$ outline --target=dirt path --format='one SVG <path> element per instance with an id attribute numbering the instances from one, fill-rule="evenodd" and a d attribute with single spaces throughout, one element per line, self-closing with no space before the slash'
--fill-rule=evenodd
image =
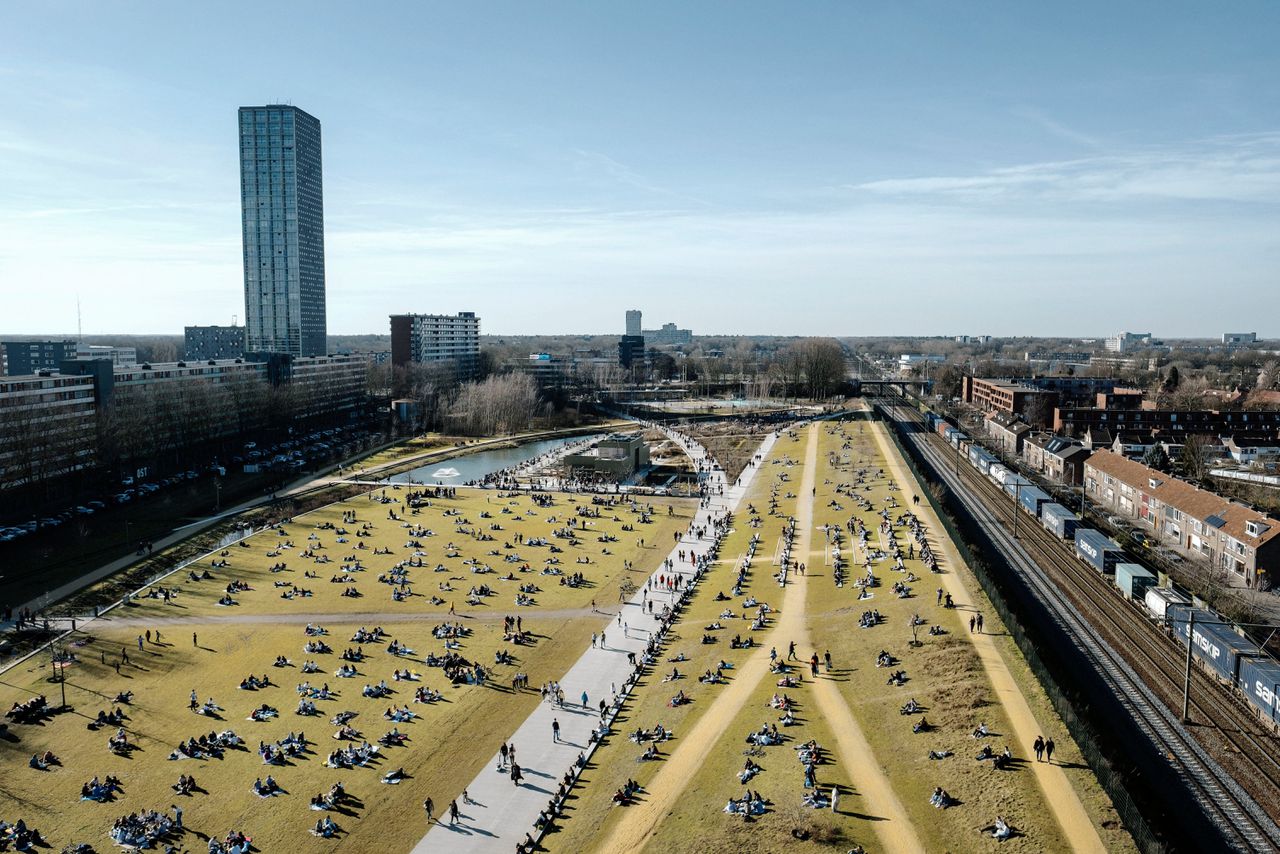
<path id="1" fill-rule="evenodd" d="M 639 851 L 645 847 L 695 775 L 704 759 L 707 746 L 716 744 L 765 675 L 769 673 L 769 647 L 783 639 L 797 639 L 801 649 L 809 646 L 806 623 L 805 579 L 792 573 L 770 636 L 739 670 L 737 676 L 680 742 L 649 785 L 650 798 L 628 810 L 596 850 L 604 852 Z M 867 743 L 833 685 L 819 681 L 815 694 L 820 708 L 836 736 L 838 753 L 850 777 L 858 781 L 858 798 L 864 800 L 867 811 L 886 821 L 874 821 L 875 830 L 886 851 L 923 851 L 881 769 L 875 763 Z M 817 463 L 818 425 L 810 427 L 804 470 L 799 490 L 797 520 L 800 554 L 808 550 L 808 528 L 812 527 L 812 499 Z"/>
<path id="2" fill-rule="evenodd" d="M 871 824 L 883 850 L 893 852 L 921 852 L 925 850 L 881 765 L 876 760 L 870 745 L 835 684 L 828 677 L 809 682 L 817 708 L 836 740 L 836 752 L 847 775 L 854 783 L 856 791 L 854 797 L 863 803 L 857 812 L 875 817 Z M 819 425 L 812 425 L 797 511 L 798 553 L 807 564 L 812 564 L 812 547 L 814 491 L 818 461 Z M 800 650 L 814 650 L 805 621 L 801 619 L 799 635 L 793 635 Z M 802 597 L 807 588 L 807 575 L 798 578 L 796 586 Z M 857 802 L 842 799 L 846 816 Z"/>
<path id="3" fill-rule="evenodd" d="M 1047 763 L 1027 762 L 1045 797 L 1045 801 L 1075 852 L 1104 852 L 1105 848 L 1097 830 L 1061 766 Z M 1014 732 L 1015 741 L 1028 750 L 1037 735 L 1042 732 L 1021 690 L 1014 679 L 992 635 L 984 633 L 970 636 L 995 694 L 1004 708 Z M 905 495 L 908 491 L 923 497 L 924 489 L 904 463 L 886 434 L 887 426 L 877 420 L 870 425 L 885 462 Z M 924 499 L 913 509 L 934 535 L 932 539 L 945 559 L 944 566 L 954 567 L 965 566 L 930 504 Z M 943 587 L 958 602 L 968 601 L 969 595 L 957 571 L 937 576 Z"/>

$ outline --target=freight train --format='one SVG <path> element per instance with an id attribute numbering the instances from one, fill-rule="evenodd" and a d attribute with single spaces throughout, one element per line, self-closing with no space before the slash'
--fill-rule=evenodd
<path id="1" fill-rule="evenodd" d="M 1074 546 L 1075 555 L 1100 573 L 1114 576 L 1115 585 L 1125 597 L 1141 605 L 1152 617 L 1168 627 L 1183 644 L 1189 644 L 1193 658 L 1227 687 L 1239 691 L 1264 720 L 1280 731 L 1280 663 L 1246 637 L 1243 631 L 1213 611 L 1195 607 L 1189 598 L 1176 591 L 1160 587 L 1154 574 L 1125 555 L 1124 548 L 1099 531 L 1087 527 L 1082 519 L 1031 482 L 1017 474 L 939 414 L 925 412 L 925 423 L 929 430 L 939 435 L 976 469 L 998 486 L 1021 510 L 1036 519 L 1052 535 Z"/>

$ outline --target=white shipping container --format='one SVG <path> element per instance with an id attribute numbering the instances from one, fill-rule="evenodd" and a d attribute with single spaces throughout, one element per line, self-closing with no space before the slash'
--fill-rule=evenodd
<path id="1" fill-rule="evenodd" d="M 1163 620 L 1168 607 L 1173 604 L 1189 605 L 1189 599 L 1167 588 L 1151 587 L 1146 592 L 1143 603 L 1155 618 Z"/>

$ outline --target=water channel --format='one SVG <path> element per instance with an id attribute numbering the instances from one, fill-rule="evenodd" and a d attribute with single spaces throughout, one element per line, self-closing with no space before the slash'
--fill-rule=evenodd
<path id="1" fill-rule="evenodd" d="M 423 466 L 388 478 L 389 483 L 409 483 L 456 486 L 480 479 L 492 473 L 527 461 L 567 444 L 597 439 L 604 434 L 540 440 L 526 443 L 513 447 L 504 447 L 435 460 Z"/>

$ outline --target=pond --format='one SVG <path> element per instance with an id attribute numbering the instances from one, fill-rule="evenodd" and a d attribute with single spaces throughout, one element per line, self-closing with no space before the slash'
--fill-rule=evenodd
<path id="1" fill-rule="evenodd" d="M 533 441 L 513 447 L 499 448 L 435 460 L 426 465 L 388 478 L 389 483 L 423 483 L 456 486 L 480 479 L 495 472 L 527 461 L 570 443 L 597 439 L 604 434 Z"/>

